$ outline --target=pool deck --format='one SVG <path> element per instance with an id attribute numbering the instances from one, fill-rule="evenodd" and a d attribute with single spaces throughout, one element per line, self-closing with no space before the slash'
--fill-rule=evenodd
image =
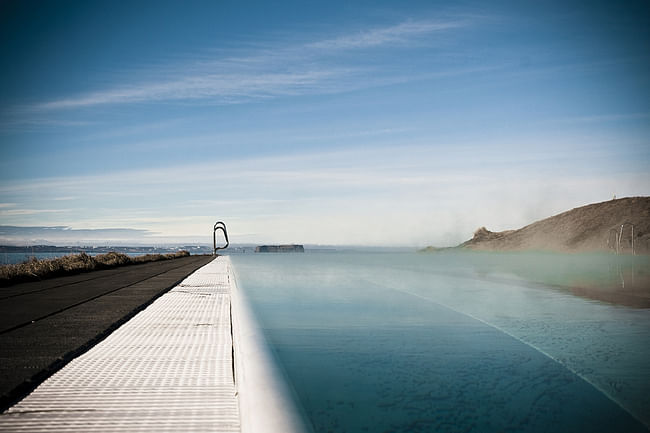
<path id="1" fill-rule="evenodd" d="M 145 305 L 120 326 L 114 325 L 86 344 L 90 348 L 67 353 L 71 360 L 60 360 L 67 364 L 43 381 L 27 396 L 0 414 L 0 431 L 50 432 L 55 431 L 111 432 L 118 431 L 193 431 L 263 433 L 300 433 L 312 431 L 300 414 L 290 391 L 243 292 L 237 287 L 236 276 L 228 256 L 198 258 L 179 267 L 186 277 L 178 281 L 173 288 Z M 61 285 L 51 282 L 49 289 L 41 290 L 21 288 L 18 293 L 28 294 L 45 293 Z M 119 299 L 90 311 L 98 315 L 119 305 Z M 33 359 L 28 356 L 24 359 L 3 349 L 3 355 L 28 364 Z M 24 325 L 8 329 L 7 334 L 33 327 L 34 323 L 20 322 Z M 78 323 L 68 323 L 68 333 L 83 332 Z M 118 288 L 105 292 L 98 300 L 122 290 Z M 188 276 L 187 267 L 201 267 Z M 140 268 L 134 273 L 142 277 L 146 268 Z M 48 325 L 48 316 L 35 322 Z M 49 340 L 60 338 L 55 329 Z M 101 281 L 101 275 L 94 275 L 93 282 Z M 40 328 L 44 335 L 48 335 L 48 328 Z M 76 307 L 71 306 L 63 312 L 73 311 Z M 23 345 L 34 344 L 28 340 Z"/>
<path id="2" fill-rule="evenodd" d="M 148 305 L 155 299 L 175 286 L 191 273 L 212 260 L 213 256 L 191 256 L 175 259 L 134 265 L 14 285 L 0 288 L 0 413 L 32 391 L 36 386 L 71 360 L 83 353 Z"/>
<path id="3" fill-rule="evenodd" d="M 201 431 L 240 432 L 239 410 L 234 379 L 229 270 L 229 260 L 220 257 L 199 269 L 92 348 L 72 361 L 37 387 L 32 393 L 0 415 L 0 431 Z"/>

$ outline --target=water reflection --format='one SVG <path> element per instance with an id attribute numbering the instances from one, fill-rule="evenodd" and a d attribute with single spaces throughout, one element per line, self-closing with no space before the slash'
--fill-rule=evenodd
<path id="1" fill-rule="evenodd" d="M 460 253 L 452 255 L 462 262 L 469 264 L 480 278 L 508 283 L 513 282 L 526 285 L 535 284 L 567 291 L 573 294 L 596 300 L 639 308 L 650 308 L 650 256 L 603 254 L 503 253 Z"/>

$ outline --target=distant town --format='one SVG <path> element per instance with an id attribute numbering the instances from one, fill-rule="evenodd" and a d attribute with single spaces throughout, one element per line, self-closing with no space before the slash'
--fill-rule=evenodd
<path id="1" fill-rule="evenodd" d="M 0 253 L 17 253 L 32 254 L 48 253 L 71 254 L 76 254 L 84 252 L 88 254 L 101 254 L 113 251 L 128 254 L 141 254 L 168 253 L 185 250 L 193 254 L 205 254 L 213 252 L 210 246 L 193 245 L 173 246 L 63 246 L 41 245 L 34 245 L 32 246 L 0 246 Z"/>

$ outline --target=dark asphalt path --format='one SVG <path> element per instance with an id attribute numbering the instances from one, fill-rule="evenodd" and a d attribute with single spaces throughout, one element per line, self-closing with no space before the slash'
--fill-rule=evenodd
<path id="1" fill-rule="evenodd" d="M 176 285 L 189 274 L 212 260 L 212 256 L 191 256 L 172 260 L 140 264 L 35 282 L 20 284 L 0 289 L 0 411 L 4 410 L 72 359 L 87 350 L 155 299 Z"/>

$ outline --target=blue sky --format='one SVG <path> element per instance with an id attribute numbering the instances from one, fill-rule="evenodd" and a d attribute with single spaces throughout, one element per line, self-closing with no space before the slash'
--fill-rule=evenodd
<path id="1" fill-rule="evenodd" d="M 650 194 L 650 4 L 646 2 L 215 2 L 58 2 L 2 2 L 0 8 L 1 77 L 0 84 L 0 226 L 67 227 L 55 242 L 66 243 L 65 233 L 83 233 L 84 240 L 134 243 L 209 242 L 214 220 L 226 220 L 233 242 L 280 242 L 381 245 L 452 245 L 469 238 L 479 225 L 494 230 L 512 229 L 570 208 L 617 197 Z M 0 242 L 39 242 L 33 229 L 0 232 Z"/>

